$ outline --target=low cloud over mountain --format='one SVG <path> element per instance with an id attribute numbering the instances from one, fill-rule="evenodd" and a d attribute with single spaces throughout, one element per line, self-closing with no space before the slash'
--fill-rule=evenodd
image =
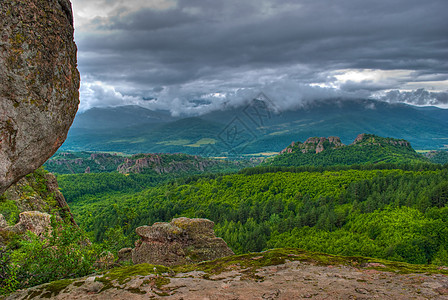
<path id="1" fill-rule="evenodd" d="M 445 0 L 410 0 L 361 2 L 353 0 L 331 1 L 250 0 L 246 1 L 163 0 L 151 1 L 97 0 L 74 0 L 76 38 L 79 48 L 79 64 L 83 79 L 81 94 L 81 111 L 96 106 L 111 106 L 136 104 L 155 109 L 159 108 L 168 109 L 175 113 L 191 114 L 221 107 L 223 102 L 234 105 L 262 91 L 277 101 L 279 107 L 297 106 L 308 99 L 326 97 L 373 97 L 392 102 L 397 101 L 422 105 L 447 105 L 446 94 L 448 87 L 448 44 L 446 11 L 448 4 Z M 208 105 L 191 104 L 191 100 L 207 99 Z M 426 93 L 424 97 L 415 95 Z"/>

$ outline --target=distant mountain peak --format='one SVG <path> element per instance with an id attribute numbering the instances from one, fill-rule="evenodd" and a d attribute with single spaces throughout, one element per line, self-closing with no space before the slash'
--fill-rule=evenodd
<path id="1" fill-rule="evenodd" d="M 259 94 L 250 101 L 249 106 L 255 107 L 259 109 L 265 110 L 271 112 L 278 113 L 279 111 L 278 107 L 277 107 L 271 99 L 262 92 L 259 93 Z"/>

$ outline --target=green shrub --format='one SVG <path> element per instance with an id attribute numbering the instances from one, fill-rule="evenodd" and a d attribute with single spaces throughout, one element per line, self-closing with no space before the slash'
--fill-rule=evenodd
<path id="1" fill-rule="evenodd" d="M 5 254 L 0 262 L 2 267 L 0 275 L 9 279 L 1 283 L 1 293 L 6 294 L 16 290 L 41 284 L 56 280 L 84 276 L 95 272 L 94 264 L 102 250 L 97 246 L 92 244 L 86 239 L 85 234 L 77 227 L 63 222 L 52 220 L 52 231 L 44 237 L 39 237 L 29 231 L 20 242 L 17 249 L 11 249 Z"/>

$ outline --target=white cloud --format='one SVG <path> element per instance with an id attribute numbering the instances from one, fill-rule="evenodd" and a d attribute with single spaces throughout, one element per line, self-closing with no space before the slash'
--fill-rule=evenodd
<path id="1" fill-rule="evenodd" d="M 82 83 L 80 90 L 80 97 L 81 99 L 80 104 L 79 111 L 82 112 L 89 109 L 93 107 L 107 107 L 112 106 L 135 105 L 142 105 L 144 101 L 140 98 L 134 96 L 124 95 L 116 90 L 113 86 L 111 86 L 99 81 L 88 83 Z"/>
<path id="2" fill-rule="evenodd" d="M 114 14 L 122 12 L 131 13 L 145 8 L 157 11 L 161 11 L 171 9 L 177 7 L 177 0 L 148 0 L 146 1 L 136 0 L 72 0 L 72 2 L 74 13 L 75 24 L 78 29 L 86 25 L 94 19 L 99 17 L 102 18 L 106 18 Z"/>

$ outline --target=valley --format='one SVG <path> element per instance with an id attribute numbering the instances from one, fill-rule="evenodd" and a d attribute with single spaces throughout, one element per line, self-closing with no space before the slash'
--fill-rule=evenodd
<path id="1" fill-rule="evenodd" d="M 66 200 L 76 223 L 80 229 L 72 241 L 88 238 L 93 244 L 79 251 L 80 256 L 90 250 L 92 255 L 86 269 L 74 269 L 80 275 L 102 270 L 105 265 L 96 264 L 106 250 L 110 255 L 109 264 L 116 260 L 119 251 L 133 246 L 138 238 L 135 230 L 142 226 L 159 222 L 168 222 L 177 217 L 205 218 L 215 222 L 214 232 L 225 241 L 235 254 L 241 254 L 264 251 L 275 248 L 296 248 L 336 255 L 370 257 L 377 259 L 415 264 L 443 266 L 448 264 L 448 229 L 448 169 L 444 151 L 417 153 L 408 141 L 369 134 L 359 134 L 351 145 L 344 145 L 339 137 L 310 137 L 303 142 L 295 141 L 278 153 L 263 158 L 241 155 L 235 160 L 228 157 L 218 159 L 185 154 L 170 154 L 158 153 L 136 154 L 58 151 L 44 166 L 56 174 L 60 189 Z M 7 224 L 14 224 L 20 217 L 20 208 L 7 194 L 0 204 L 0 208 Z M 11 249 L 5 254 L 28 263 L 23 255 L 41 243 L 33 240 L 15 250 Z M 52 272 L 57 278 L 65 278 L 59 270 Z M 69 227 L 60 234 L 70 234 Z M 3 241 L 10 244 L 11 236 Z M 54 258 L 61 259 L 58 253 Z"/>

